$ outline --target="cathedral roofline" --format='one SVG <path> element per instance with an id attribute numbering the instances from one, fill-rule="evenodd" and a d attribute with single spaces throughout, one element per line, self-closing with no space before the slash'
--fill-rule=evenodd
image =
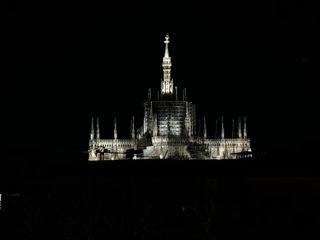
<path id="1" fill-rule="evenodd" d="M 247 138 L 247 130 L 246 119 L 239 118 L 236 125 L 234 120 L 232 123 L 232 134 L 231 138 L 225 135 L 223 116 L 219 122 L 219 129 L 217 119 L 215 131 L 211 134 L 207 127 L 207 120 L 204 116 L 202 123 L 196 116 L 196 107 L 194 103 L 187 101 L 187 94 L 184 88 L 182 92 L 182 98 L 179 98 L 178 92 L 178 88 L 173 86 L 173 80 L 171 76 L 171 59 L 169 53 L 169 35 L 166 35 L 164 41 L 165 47 L 165 51 L 162 64 L 163 68 L 163 77 L 161 80 L 161 94 L 157 94 L 157 100 L 152 99 L 152 92 L 149 87 L 147 100 L 144 104 L 144 115 L 142 124 L 139 128 L 135 129 L 134 117 L 130 121 L 129 139 L 119 139 L 117 132 L 117 122 L 114 118 L 114 135 L 113 139 L 100 139 L 99 120 L 96 121 L 96 127 L 97 131 L 95 133 L 94 120 L 92 121 L 89 144 L 89 160 L 93 161 L 102 160 L 137 159 L 232 159 L 238 157 L 239 153 L 243 153 L 247 156 L 251 155 L 250 139 Z M 214 138 L 209 138 L 210 135 L 214 135 Z"/>

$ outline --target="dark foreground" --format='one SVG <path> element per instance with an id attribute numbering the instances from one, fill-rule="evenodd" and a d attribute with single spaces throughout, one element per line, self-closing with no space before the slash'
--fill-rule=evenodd
<path id="1" fill-rule="evenodd" d="M 281 159 L 260 159 L 225 161 L 129 161 L 95 162 L 89 164 L 84 161 L 64 161 L 61 155 L 58 163 L 46 164 L 39 162 L 31 164 L 12 165 L 1 170 L 2 209 L 0 215 L 2 239 L 33 239 L 55 240 L 60 239 L 153 239 L 291 239 L 320 239 L 320 176 L 318 166 L 310 161 L 281 161 Z"/>

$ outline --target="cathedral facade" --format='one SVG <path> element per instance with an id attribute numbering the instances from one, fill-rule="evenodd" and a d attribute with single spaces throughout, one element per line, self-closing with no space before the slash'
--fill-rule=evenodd
<path id="1" fill-rule="evenodd" d="M 117 123 L 115 118 L 114 123 L 114 135 L 113 139 L 101 139 L 100 134 L 99 119 L 92 119 L 89 146 L 89 161 L 132 159 L 187 159 L 185 160 L 230 159 L 249 157 L 252 155 L 251 151 L 250 140 L 247 135 L 246 118 L 238 118 L 236 122 L 232 121 L 232 136 L 228 138 L 225 134 L 223 117 L 216 122 L 216 133 L 219 121 L 219 136 L 211 139 L 207 137 L 206 119 L 204 117 L 202 134 L 197 129 L 196 106 L 191 102 L 187 100 L 187 94 L 186 89 L 183 90 L 182 99 L 179 99 L 177 89 L 174 85 L 171 76 L 171 59 L 169 55 L 169 36 L 165 36 L 165 51 L 162 64 L 163 70 L 163 77 L 161 81 L 161 92 L 157 94 L 157 99 L 152 99 L 150 88 L 148 92 L 148 98 L 144 105 L 144 116 L 142 126 L 135 130 L 135 121 L 133 117 L 131 121 L 130 139 L 118 139 L 117 132 Z"/>

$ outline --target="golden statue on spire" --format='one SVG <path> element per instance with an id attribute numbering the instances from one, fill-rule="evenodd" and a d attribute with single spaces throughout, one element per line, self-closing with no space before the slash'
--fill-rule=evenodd
<path id="1" fill-rule="evenodd" d="M 169 43 L 169 34 L 166 34 L 164 43 Z"/>

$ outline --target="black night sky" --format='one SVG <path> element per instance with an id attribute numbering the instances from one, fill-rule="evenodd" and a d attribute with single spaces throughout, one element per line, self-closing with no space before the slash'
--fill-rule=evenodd
<path id="1" fill-rule="evenodd" d="M 9 155 L 13 152 L 20 153 L 42 149 L 46 151 L 86 151 L 89 136 L 90 118 L 100 116 L 102 136 L 111 137 L 113 117 L 117 116 L 119 137 L 128 137 L 130 116 L 135 115 L 137 126 L 142 124 L 142 104 L 146 97 L 148 87 L 153 88 L 153 97 L 159 88 L 162 75 L 161 63 L 164 50 L 163 38 L 166 33 L 171 34 L 170 53 L 173 62 L 172 73 L 174 82 L 181 91 L 185 86 L 188 90 L 188 99 L 197 104 L 197 114 L 200 119 L 207 116 L 209 135 L 213 136 L 215 118 L 224 115 L 227 134 L 230 134 L 231 117 L 247 116 L 249 135 L 255 150 L 261 152 L 290 152 L 294 153 L 314 152 L 319 126 L 316 119 L 318 89 L 315 85 L 319 75 L 315 69 L 319 62 L 317 19 L 318 13 L 312 4 L 304 1 L 244 3 L 206 3 L 202 1 L 187 1 L 178 5 L 167 2 L 154 4 L 143 1 L 109 3 L 63 2 L 50 1 L 27 3 L 21 1 L 8 6 L 10 11 L 6 20 L 8 27 L 8 48 L 9 78 L 3 80 L 2 86 L 4 131 L 2 149 Z"/>

